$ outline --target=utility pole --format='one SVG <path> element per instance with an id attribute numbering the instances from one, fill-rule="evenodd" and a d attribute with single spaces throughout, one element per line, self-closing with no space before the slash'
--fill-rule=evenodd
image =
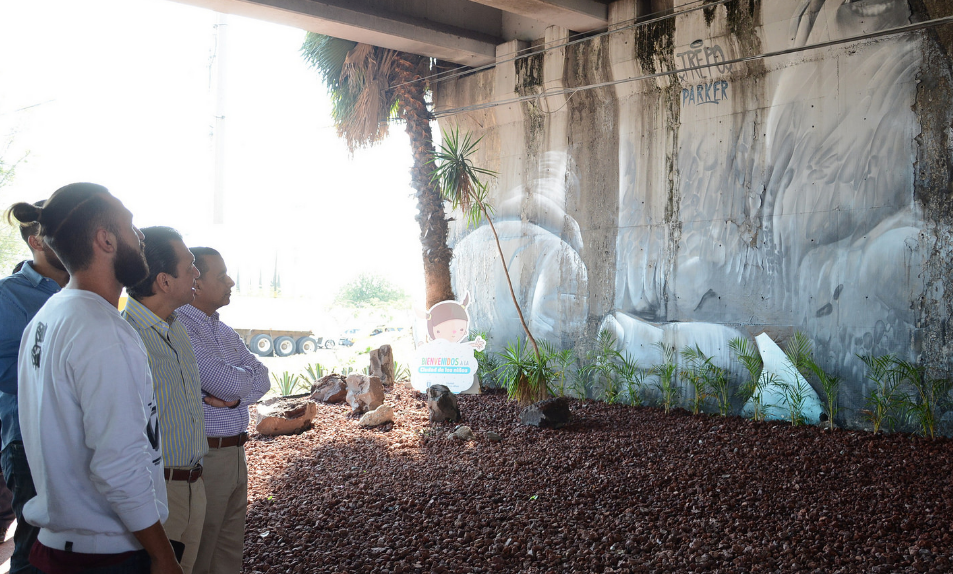
<path id="1" fill-rule="evenodd" d="M 214 84 L 215 98 L 215 105 L 213 134 L 214 150 L 214 173 L 212 214 L 213 224 L 224 224 L 225 183 L 225 172 L 226 109 L 227 67 L 226 55 L 227 51 L 227 14 L 219 14 L 216 26 L 216 41 L 213 65 L 215 69 L 215 80 Z"/>

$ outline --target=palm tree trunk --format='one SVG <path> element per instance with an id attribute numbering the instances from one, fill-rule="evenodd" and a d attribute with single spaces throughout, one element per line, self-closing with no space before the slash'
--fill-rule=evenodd
<path id="1" fill-rule="evenodd" d="M 455 300 L 451 282 L 450 267 L 453 252 L 447 245 L 448 225 L 444 209 L 444 203 L 436 183 L 431 180 L 432 162 L 434 148 L 430 123 L 431 116 L 425 100 L 425 85 L 421 78 L 420 68 L 426 65 L 428 61 L 418 56 L 400 54 L 398 65 L 398 84 L 404 84 L 395 88 L 399 101 L 399 114 L 405 122 L 414 157 L 413 165 L 411 169 L 412 183 L 418 202 L 418 213 L 416 217 L 420 228 L 427 305 L 427 309 L 443 300 Z"/>

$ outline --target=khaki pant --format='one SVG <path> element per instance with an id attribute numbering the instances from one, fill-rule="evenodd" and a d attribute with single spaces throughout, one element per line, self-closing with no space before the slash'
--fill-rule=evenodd
<path id="1" fill-rule="evenodd" d="M 182 568 L 185 574 L 191 574 L 198 551 L 204 524 L 207 503 L 204 479 L 200 478 L 196 482 L 166 480 L 166 484 L 169 512 L 169 517 L 163 525 L 167 535 L 172 540 L 176 540 L 183 543 L 185 547 L 181 563 Z"/>
<path id="2" fill-rule="evenodd" d="M 193 572 L 197 574 L 239 574 L 242 569 L 242 559 L 247 501 L 247 468 L 244 447 L 235 446 L 223 448 L 211 448 L 203 460 L 205 488 L 207 504 L 201 540 Z"/>

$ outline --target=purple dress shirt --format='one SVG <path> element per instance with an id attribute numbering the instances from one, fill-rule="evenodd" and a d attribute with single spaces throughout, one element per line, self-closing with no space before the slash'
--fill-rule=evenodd
<path id="1" fill-rule="evenodd" d="M 241 398 L 241 404 L 235 409 L 211 407 L 203 402 L 206 435 L 211 438 L 232 436 L 246 431 L 249 423 L 248 405 L 260 399 L 270 388 L 267 368 L 252 354 L 248 351 L 238 334 L 232 329 L 220 321 L 218 312 L 210 316 L 191 305 L 186 305 L 176 310 L 177 317 L 188 332 L 196 357 L 203 394 L 208 394 L 228 402 Z"/>

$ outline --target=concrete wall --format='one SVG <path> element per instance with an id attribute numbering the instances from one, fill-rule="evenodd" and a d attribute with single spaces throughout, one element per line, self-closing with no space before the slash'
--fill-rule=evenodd
<path id="1" fill-rule="evenodd" d="M 919 0 L 846 3 L 841 0 L 735 2 L 635 28 L 629 26 L 641 3 L 626 0 L 610 5 L 610 28 L 618 32 L 513 62 L 508 55 L 525 44 L 514 42 L 498 47 L 498 67 L 436 86 L 437 112 L 536 94 L 537 99 L 442 117 L 441 127 L 459 126 L 482 136 L 479 164 L 500 172 L 490 197 L 497 208 L 495 220 L 520 298 L 536 336 L 583 352 L 603 327 L 614 330 L 625 348 L 649 365 L 659 362 L 656 340 L 680 347 L 697 344 L 722 365 L 729 365 L 728 338 L 765 332 L 781 344 L 797 329 L 812 337 L 820 364 L 843 378 L 841 425 L 863 426 L 859 411 L 871 389 L 858 354 L 896 354 L 947 373 L 951 354 L 947 326 L 951 313 L 951 194 L 953 114 L 949 36 L 927 30 L 732 64 L 728 60 L 850 37 L 950 14 Z M 474 293 L 471 315 L 476 329 L 490 329 L 497 347 L 521 334 L 488 226 L 468 230 L 459 214 L 453 232 L 455 290 Z M 709 64 L 713 67 L 552 96 L 553 91 Z M 543 41 L 550 45 L 569 36 L 567 29 L 549 28 Z"/>

